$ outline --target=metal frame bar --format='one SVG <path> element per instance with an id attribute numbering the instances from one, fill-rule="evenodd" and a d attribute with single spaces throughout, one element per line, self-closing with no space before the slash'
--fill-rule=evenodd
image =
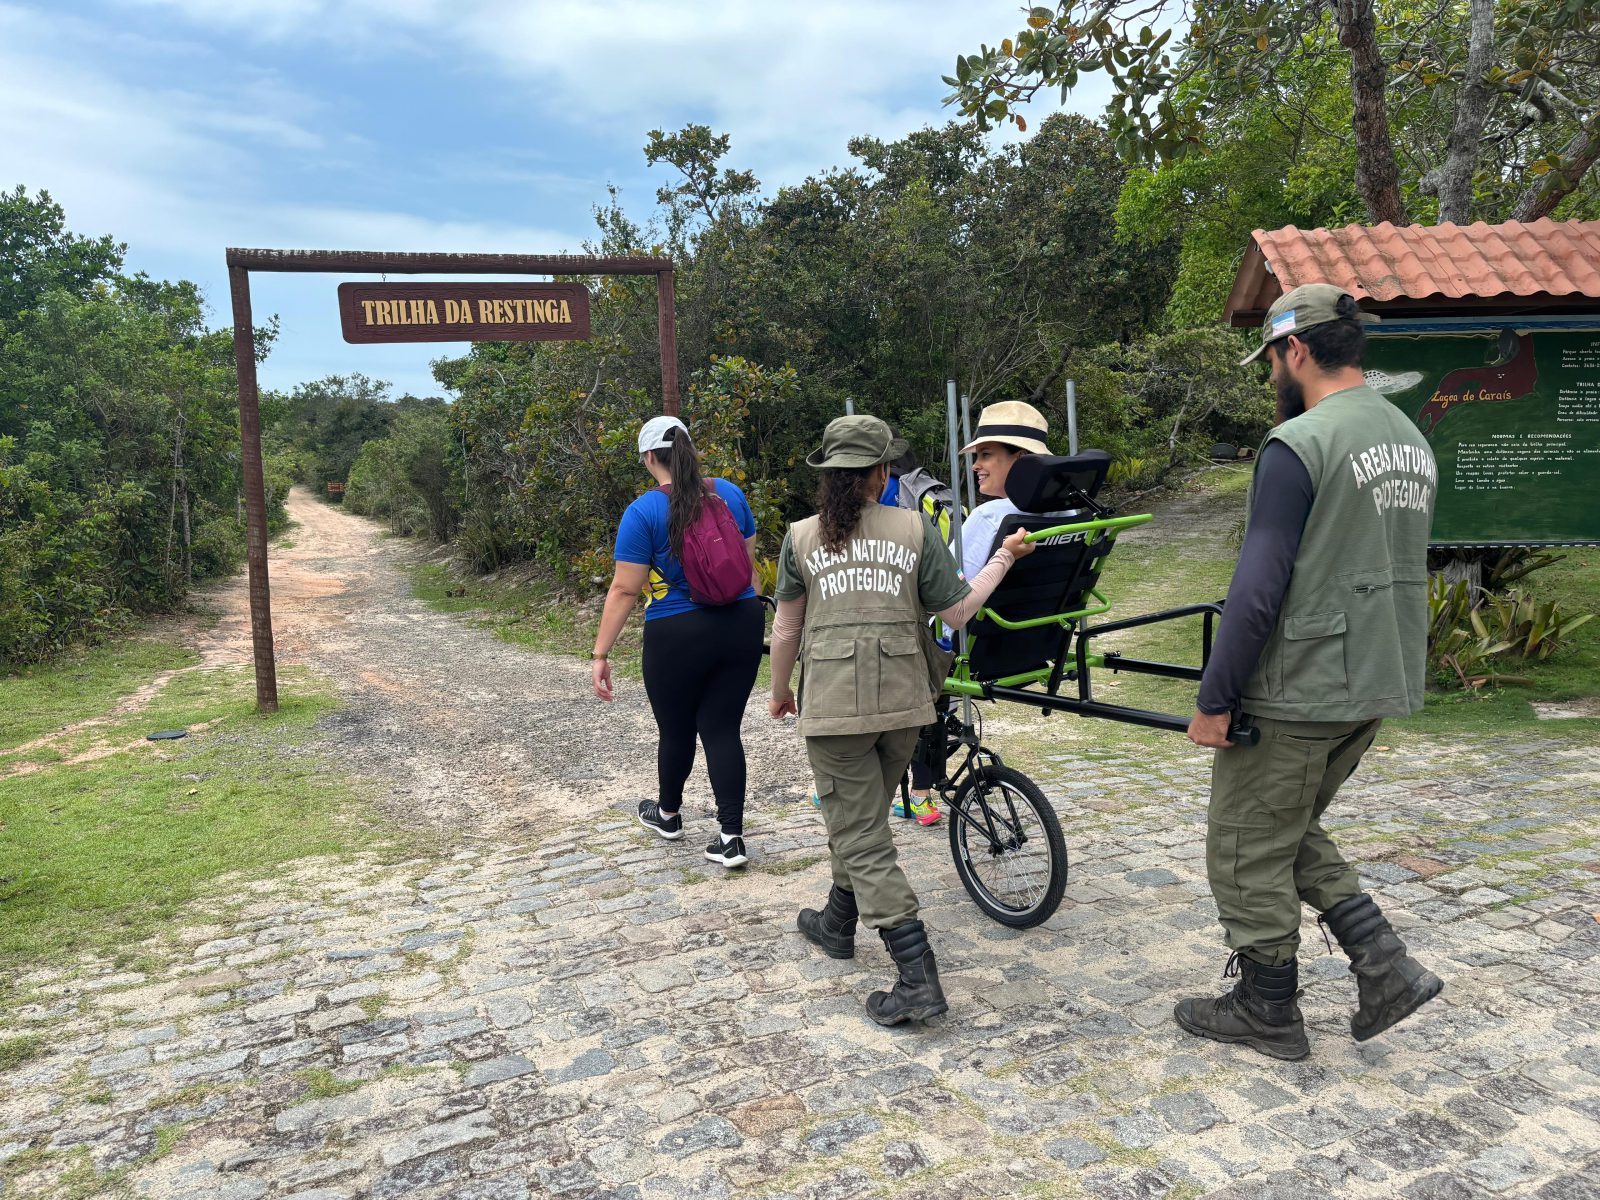
<path id="1" fill-rule="evenodd" d="M 235 359 L 238 385 L 242 476 L 247 526 L 248 585 L 258 712 L 276 712 L 278 703 L 267 556 L 267 525 L 260 437 L 259 395 L 249 279 L 250 271 L 305 273 L 599 275 L 654 275 L 657 280 L 659 345 L 661 361 L 663 413 L 676 416 L 679 410 L 673 259 L 660 257 L 614 257 L 579 255 L 472 254 L 261 249 L 229 247 L 225 251 L 233 313 Z"/>

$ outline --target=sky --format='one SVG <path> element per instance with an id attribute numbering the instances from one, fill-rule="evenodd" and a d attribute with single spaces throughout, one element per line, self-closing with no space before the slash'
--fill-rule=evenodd
<path id="1" fill-rule="evenodd" d="M 582 254 L 610 184 L 633 219 L 648 220 L 669 170 L 647 167 L 642 150 L 649 130 L 704 123 L 733 137 L 727 165 L 755 171 L 765 194 L 849 161 L 847 139 L 865 133 L 887 139 L 952 118 L 941 105 L 956 54 L 1016 34 L 1026 9 L 1007 0 L 235 0 L 0 0 L 0 187 L 50 191 L 77 234 L 109 234 L 128 244 L 127 268 L 201 284 L 215 325 L 231 324 L 223 254 L 225 247 Z M 260 372 L 261 387 L 287 389 L 306 380 L 355 371 L 393 382 L 396 393 L 440 394 L 428 363 L 464 345 L 354 346 L 342 342 L 336 304 L 337 275 L 251 275 L 255 318 L 280 317 L 281 337 Z M 1095 115 L 1105 96 L 1081 91 L 1066 107 Z M 1036 103 L 1030 125 L 1057 106 Z"/>

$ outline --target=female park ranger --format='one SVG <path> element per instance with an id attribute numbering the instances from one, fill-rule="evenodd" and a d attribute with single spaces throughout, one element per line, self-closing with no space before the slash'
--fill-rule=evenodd
<path id="1" fill-rule="evenodd" d="M 848 416 L 832 421 L 807 464 L 820 470 L 818 515 L 791 525 L 781 549 L 776 594 L 778 608 L 771 640 L 772 692 L 768 710 L 776 720 L 797 711 L 828 833 L 834 882 L 823 911 L 802 910 L 797 923 L 802 934 L 833 958 L 852 958 L 858 916 L 879 931 L 900 971 L 891 991 L 870 994 L 867 1013 L 882 1026 L 924 1019 L 947 1010 L 915 894 L 900 867 L 887 819 L 889 795 L 904 775 L 921 728 L 932 720 L 934 690 L 920 641 L 929 611 L 953 627 L 964 624 L 988 598 L 1015 558 L 1032 552 L 1020 531 L 1008 538 L 970 585 L 962 580 L 942 539 L 926 515 L 878 504 L 891 462 L 906 449 L 882 420 L 869 416 Z M 799 705 L 789 683 L 797 655 L 803 664 Z"/>

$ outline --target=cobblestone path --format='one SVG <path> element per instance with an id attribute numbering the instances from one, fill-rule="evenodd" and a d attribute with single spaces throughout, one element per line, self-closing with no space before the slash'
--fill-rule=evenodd
<path id="1" fill-rule="evenodd" d="M 20 1020 L 49 1040 L 49 1052 L 0 1076 L 0 1195 L 274 1200 L 599 1198 L 1112 1197 L 1542 1197 L 1600 1197 L 1600 862 L 1594 803 L 1600 768 L 1592 747 L 1556 738 L 1441 745 L 1395 733 L 1350 784 L 1329 823 L 1414 951 L 1447 980 L 1443 996 L 1397 1029 L 1359 1047 L 1347 1035 L 1354 981 L 1308 923 L 1302 961 L 1312 1058 L 1292 1065 L 1182 1035 L 1169 1016 L 1176 998 L 1216 991 L 1224 955 L 1203 873 L 1204 756 L 1152 735 L 1063 753 L 1032 732 L 1025 762 L 1057 804 L 1074 858 L 1066 904 L 1044 928 L 1017 933 L 986 920 L 959 888 L 943 827 L 897 831 L 933 931 L 952 1011 L 927 1031 L 879 1030 L 862 1016 L 861 997 L 891 976 L 881 944 L 862 936 L 854 963 L 814 954 L 793 929 L 794 910 L 826 889 L 822 826 L 810 804 L 770 796 L 751 813 L 752 868 L 724 876 L 700 859 L 703 817 L 682 844 L 662 844 L 628 818 L 626 800 L 521 842 L 508 837 L 441 862 L 311 861 L 290 878 L 246 887 L 193 914 L 168 965 L 138 975 L 105 968 L 27 976 Z"/>

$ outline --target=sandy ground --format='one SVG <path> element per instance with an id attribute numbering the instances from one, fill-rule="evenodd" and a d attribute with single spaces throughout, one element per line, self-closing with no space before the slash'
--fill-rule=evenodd
<path id="1" fill-rule="evenodd" d="M 653 795 L 656 734 L 640 682 L 622 679 L 610 706 L 592 697 L 587 662 L 569 657 L 537 654 L 498 641 L 459 617 L 438 613 L 411 595 L 407 566 L 416 548 L 384 537 L 377 526 L 295 489 L 288 502 L 298 529 L 269 556 L 275 648 L 280 664 L 306 663 L 335 681 L 345 707 L 326 723 L 325 748 L 359 775 L 383 779 L 398 816 L 492 837 L 593 815 L 608 808 L 631 812 L 638 799 Z M 753 702 L 744 721 L 753 806 L 810 790 L 803 749 L 791 723 L 776 724 Z M 222 617 L 199 638 L 207 663 L 250 662 L 248 598 L 242 577 L 210 598 Z M 708 780 L 698 764 L 685 799 L 691 813 L 712 811 Z"/>

